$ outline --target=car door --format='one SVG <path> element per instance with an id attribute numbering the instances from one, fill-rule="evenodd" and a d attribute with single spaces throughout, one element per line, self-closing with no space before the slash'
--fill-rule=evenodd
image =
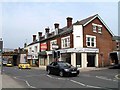
<path id="1" fill-rule="evenodd" d="M 59 66 L 57 62 L 55 62 L 53 66 L 54 75 L 55 74 L 59 74 Z"/>

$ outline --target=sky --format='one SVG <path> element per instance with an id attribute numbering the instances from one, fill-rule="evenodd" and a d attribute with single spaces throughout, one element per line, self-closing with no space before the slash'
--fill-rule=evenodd
<path id="1" fill-rule="evenodd" d="M 48 27 L 50 28 L 50 32 L 53 31 L 54 27 L 54 23 L 59 23 L 61 28 L 65 26 L 66 26 L 66 18 L 68 17 L 72 17 L 73 19 L 73 23 L 77 21 L 77 20 L 81 20 L 88 17 L 92 15 L 99 14 L 99 15 L 104 21 L 110 29 L 115 35 L 118 35 L 118 2 L 94 2 L 96 1 L 90 2 L 67 2 L 36 2 L 23 2 L 23 0 L 20 2 L 7 2 L 10 0 L 5 0 L 5 1 L 0 3 L 0 13 L 1 11 L 0 18 L 0 37 L 4 38 L 3 39 L 4 44 L 4 48 L 14 48 L 23 47 L 25 42 L 29 43 L 28 44 L 32 42 L 32 35 L 34 34 L 38 34 L 39 31 L 45 32 L 45 28 Z M 33 0 L 29 0 L 31 1 Z M 63 1 L 65 0 L 61 0 Z"/>

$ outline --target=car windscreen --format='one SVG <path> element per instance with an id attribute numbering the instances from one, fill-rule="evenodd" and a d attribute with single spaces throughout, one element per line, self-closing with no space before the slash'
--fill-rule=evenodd
<path id="1" fill-rule="evenodd" d="M 57 63 L 60 65 L 58 66 L 64 67 L 68 67 L 72 66 L 68 63 L 62 62 Z"/>

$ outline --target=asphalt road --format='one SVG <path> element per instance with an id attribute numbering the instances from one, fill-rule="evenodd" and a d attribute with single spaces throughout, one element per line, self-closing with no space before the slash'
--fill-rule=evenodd
<path id="1" fill-rule="evenodd" d="M 37 69 L 27 69 L 23 70 L 22 68 L 22 70 L 17 68 L 18 67 L 3 67 L 3 76 L 6 75 L 10 76 L 12 78 L 21 85 L 23 85 L 25 89 L 26 88 L 96 88 L 94 89 L 98 88 L 104 90 L 112 90 L 112 88 L 118 88 L 119 84 L 119 79 L 114 76 L 118 75 L 118 70 L 108 69 L 93 71 L 82 72 L 78 75 L 80 76 L 74 77 L 63 77 L 52 75 L 47 75 L 46 71 L 45 70 Z M 6 82 L 6 83 L 10 84 L 7 82 Z M 4 79 L 3 80 L 5 83 Z"/>

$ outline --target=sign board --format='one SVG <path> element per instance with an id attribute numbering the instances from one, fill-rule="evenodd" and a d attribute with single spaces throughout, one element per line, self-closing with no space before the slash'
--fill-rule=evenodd
<path id="1" fill-rule="evenodd" d="M 52 44 L 52 49 L 58 49 L 60 47 L 56 44 Z"/>
<path id="2" fill-rule="evenodd" d="M 47 48 L 47 44 L 45 43 L 41 43 L 40 46 L 41 50 L 46 50 Z"/>

